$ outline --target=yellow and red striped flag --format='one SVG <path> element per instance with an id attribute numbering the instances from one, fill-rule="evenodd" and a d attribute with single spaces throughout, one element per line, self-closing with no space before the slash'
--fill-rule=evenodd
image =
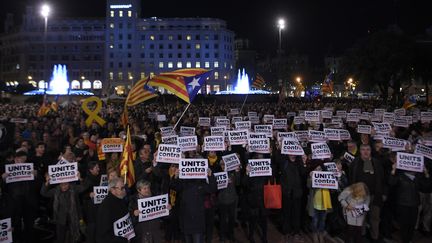
<path id="1" fill-rule="evenodd" d="M 145 101 L 158 96 L 157 95 L 156 93 L 152 90 L 147 89 L 147 84 L 149 81 L 148 77 L 139 81 L 133 86 L 128 95 L 125 104 L 125 106 L 134 106 Z"/>
<path id="2" fill-rule="evenodd" d="M 252 82 L 252 87 L 256 89 L 261 89 L 263 88 L 265 84 L 265 80 L 264 79 L 261 75 L 257 73 L 256 77 L 253 83 Z"/>
<path id="3" fill-rule="evenodd" d="M 120 165 L 120 172 L 121 176 L 125 178 L 125 185 L 127 181 L 128 187 L 132 187 L 134 185 L 135 181 L 135 176 L 133 162 L 133 155 L 131 139 L 129 125 L 127 128 L 127 136 L 126 141 L 122 154 Z"/>

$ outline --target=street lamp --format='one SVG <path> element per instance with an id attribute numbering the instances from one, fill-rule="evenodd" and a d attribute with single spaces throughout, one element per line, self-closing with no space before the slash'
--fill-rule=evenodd
<path id="1" fill-rule="evenodd" d="M 279 51 L 281 51 L 282 50 L 281 43 L 282 34 L 282 30 L 285 29 L 285 20 L 283 19 L 279 19 L 277 23 L 277 25 L 279 32 Z"/>
<path id="2" fill-rule="evenodd" d="M 47 32 L 48 18 L 51 10 L 49 6 L 47 4 L 43 4 L 41 8 L 41 15 L 44 19 L 44 68 L 45 70 L 49 70 L 47 66 L 47 58 L 48 60 L 47 53 Z M 44 93 L 46 93 L 47 86 L 47 82 L 45 82 L 44 89 Z M 44 71 L 44 76 L 47 77 L 48 77 L 48 73 L 47 75 Z M 49 71 L 48 72 L 49 74 Z"/>
<path id="3" fill-rule="evenodd" d="M 297 77 L 296 80 L 299 84 L 301 81 L 301 77 Z"/>

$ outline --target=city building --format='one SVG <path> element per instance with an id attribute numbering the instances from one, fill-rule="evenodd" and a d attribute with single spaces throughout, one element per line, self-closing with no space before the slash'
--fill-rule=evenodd
<path id="1" fill-rule="evenodd" d="M 244 68 L 249 75 L 249 76 L 254 75 L 255 75 L 256 71 L 256 58 L 257 54 L 255 50 L 253 49 L 249 40 L 247 39 L 242 39 L 240 38 L 235 40 L 234 44 L 235 48 L 234 54 L 235 58 L 235 65 L 238 69 L 242 69 Z"/>
<path id="2" fill-rule="evenodd" d="M 34 7 L 28 6 L 21 25 L 15 25 L 12 15 L 8 15 L 5 25 L 5 32 L 0 35 L 0 81 L 5 81 L 7 85 L 16 85 L 20 83 L 30 83 L 41 88 L 49 78 L 55 64 L 66 65 L 72 89 L 87 89 L 106 94 L 115 92 L 120 95 L 125 94 L 139 79 L 182 68 L 203 68 L 213 70 L 212 74 L 201 91 L 209 93 L 224 90 L 232 90 L 235 75 L 234 46 L 234 33 L 227 28 L 225 20 L 210 18 L 142 18 L 140 0 L 107 0 L 105 18 L 49 18 L 46 31 L 44 27 L 44 19 Z"/>

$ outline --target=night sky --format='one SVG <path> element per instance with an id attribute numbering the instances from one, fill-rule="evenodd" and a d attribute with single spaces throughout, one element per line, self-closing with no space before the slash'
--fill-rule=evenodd
<path id="1" fill-rule="evenodd" d="M 432 1 L 428 0 L 267 0 L 263 1 L 243 0 L 214 0 L 210 1 L 186 0 L 143 0 L 143 17 L 214 17 L 223 19 L 228 22 L 228 27 L 236 33 L 237 37 L 249 38 L 256 49 L 262 52 L 275 50 L 277 46 L 277 34 L 276 21 L 278 17 L 284 17 L 287 22 L 287 28 L 283 34 L 283 44 L 287 50 L 310 55 L 312 59 L 320 58 L 325 55 L 330 54 L 338 55 L 353 44 L 356 40 L 365 36 L 370 32 L 384 29 L 388 26 L 396 23 L 406 33 L 410 35 L 423 35 L 426 28 L 432 27 Z M 54 14 L 60 17 L 103 17 L 105 13 L 105 0 L 51 0 L 50 3 L 53 7 Z M 12 12 L 20 16 L 24 10 L 26 4 L 38 2 L 38 0 L 1 0 L 0 5 L 0 16 L 3 21 L 6 12 Z"/>

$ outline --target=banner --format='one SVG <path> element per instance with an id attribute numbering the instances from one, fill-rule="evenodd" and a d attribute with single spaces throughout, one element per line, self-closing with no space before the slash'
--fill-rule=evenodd
<path id="1" fill-rule="evenodd" d="M 94 186 L 93 189 L 94 196 L 93 199 L 94 204 L 98 204 L 102 203 L 102 202 L 108 194 L 108 187 L 106 186 Z"/>
<path id="2" fill-rule="evenodd" d="M 179 173 L 180 171 L 179 178 L 182 179 L 206 179 L 207 177 L 208 161 L 207 159 L 186 159 L 184 158 L 180 160 L 179 167 Z"/>
<path id="3" fill-rule="evenodd" d="M 216 177 L 217 185 L 218 190 L 224 189 L 227 188 L 228 184 L 228 173 L 226 172 L 221 172 L 217 173 L 214 173 L 215 179 Z"/>
<path id="4" fill-rule="evenodd" d="M 418 155 L 407 153 L 401 152 L 397 152 L 397 164 L 396 168 L 399 169 L 407 171 L 419 172 L 423 172 L 424 162 L 424 158 L 422 155 Z"/>
<path id="5" fill-rule="evenodd" d="M 337 179 L 333 172 L 317 171 L 313 171 L 312 174 L 312 188 L 331 189 L 338 189 L 338 184 Z"/>
<path id="6" fill-rule="evenodd" d="M 180 136 L 194 136 L 195 134 L 195 129 L 196 128 L 192 127 L 181 126 L 180 129 Z"/>
<path id="7" fill-rule="evenodd" d="M 168 136 L 163 136 L 161 141 L 163 145 L 164 144 L 177 145 L 178 143 L 178 135 L 172 135 Z"/>
<path id="8" fill-rule="evenodd" d="M 70 182 L 79 180 L 78 175 L 78 168 L 77 161 L 73 163 L 62 164 L 56 165 L 49 165 L 48 168 L 48 172 L 50 179 L 50 184 L 56 184 Z"/>
<path id="9" fill-rule="evenodd" d="M 346 121 L 349 122 L 359 122 L 360 120 L 360 114 L 358 113 L 347 113 L 347 116 Z"/>
<path id="10" fill-rule="evenodd" d="M 325 143 L 313 143 L 312 145 L 311 143 L 312 155 L 312 159 L 323 159 L 330 158 L 331 156 L 331 152 L 327 144 Z"/>
<path id="11" fill-rule="evenodd" d="M 124 140 L 120 138 L 105 138 L 101 140 L 101 142 L 102 152 L 105 153 L 122 152 L 123 150 Z"/>
<path id="12" fill-rule="evenodd" d="M 6 178 L 6 183 L 10 183 L 24 181 L 30 181 L 34 180 L 34 177 L 33 170 L 34 172 L 33 163 L 17 163 L 15 164 L 6 164 L 5 167 L 5 173 L 7 173 L 8 174 Z"/>
<path id="13" fill-rule="evenodd" d="M 212 127 L 210 128 L 211 134 L 211 136 L 224 136 L 226 129 L 226 127 Z"/>
<path id="14" fill-rule="evenodd" d="M 244 130 L 242 129 L 250 130 L 251 128 L 251 122 L 249 121 L 239 121 L 241 122 L 237 122 L 233 123 L 235 124 L 235 129 L 238 130 Z"/>
<path id="15" fill-rule="evenodd" d="M 129 240 L 135 237 L 135 234 L 131 218 L 128 212 L 126 215 L 121 218 L 117 220 L 113 223 L 114 235 L 116 236 L 125 238 Z"/>
<path id="16" fill-rule="evenodd" d="M 224 161 L 225 165 L 225 171 L 229 172 L 230 171 L 234 170 L 240 166 L 240 160 L 237 156 L 237 154 L 233 153 L 228 155 L 222 156 L 222 160 Z"/>
<path id="17" fill-rule="evenodd" d="M 410 143 L 406 140 L 395 138 L 393 137 L 383 136 L 382 143 L 383 141 L 383 148 L 388 148 L 392 150 L 393 151 L 404 151 L 405 149 L 406 144 Z"/>
<path id="18" fill-rule="evenodd" d="M 305 120 L 305 121 L 314 122 L 319 122 L 320 120 L 319 111 L 305 111 L 305 118 L 304 116 Z"/>
<path id="19" fill-rule="evenodd" d="M 273 126 L 271 125 L 255 125 L 254 127 L 254 131 L 257 133 L 264 133 L 268 136 L 267 137 L 271 138 L 273 135 Z"/>
<path id="20" fill-rule="evenodd" d="M 248 161 L 249 167 L 250 165 L 251 170 L 249 174 L 249 177 L 269 176 L 272 176 L 271 160 L 269 159 L 249 159 Z"/>
<path id="21" fill-rule="evenodd" d="M 210 117 L 199 117 L 198 124 L 199 126 L 204 127 L 209 127 L 211 126 L 211 122 Z"/>
<path id="22" fill-rule="evenodd" d="M 161 134 L 162 137 L 167 136 L 176 135 L 176 134 L 172 126 L 167 126 L 169 127 L 162 127 L 160 128 Z"/>
<path id="23" fill-rule="evenodd" d="M 359 125 L 361 124 L 357 125 L 357 133 L 364 134 L 371 134 L 371 126 L 369 125 Z"/>
<path id="24" fill-rule="evenodd" d="M 246 130 L 237 130 L 233 131 L 228 131 L 228 138 L 231 146 L 232 145 L 240 145 L 247 144 L 248 142 L 248 131 Z"/>
<path id="25" fill-rule="evenodd" d="M 0 242 L 3 243 L 12 243 L 13 241 L 12 231 L 11 218 L 8 218 L 0 220 Z"/>
<path id="26" fill-rule="evenodd" d="M 432 148 L 427 146 L 425 146 L 421 144 L 416 144 L 416 145 L 415 149 L 414 154 L 421 155 L 430 159 L 432 159 Z"/>
<path id="27" fill-rule="evenodd" d="M 225 151 L 225 144 L 224 137 L 222 136 L 207 136 L 205 137 L 204 138 L 204 151 Z"/>
<path id="28" fill-rule="evenodd" d="M 388 123 L 382 123 L 372 122 L 372 126 L 373 125 L 375 130 L 378 132 L 390 132 L 392 129 L 390 124 Z"/>
<path id="29" fill-rule="evenodd" d="M 168 202 L 168 194 L 165 194 L 157 196 L 140 199 L 138 199 L 138 203 L 139 217 L 138 215 L 139 222 L 147 221 L 162 217 L 167 216 L 169 215 Z"/>
<path id="30" fill-rule="evenodd" d="M 168 163 L 173 163 L 177 164 L 180 161 L 181 157 L 181 148 L 176 145 L 159 144 L 159 145 L 156 156 L 156 160 L 157 162 Z"/>
<path id="31" fill-rule="evenodd" d="M 183 137 L 178 137 L 177 141 L 179 147 L 182 152 L 189 151 L 193 151 L 197 150 L 198 143 L 197 136 L 187 136 Z"/>
<path id="32" fill-rule="evenodd" d="M 326 140 L 325 132 L 321 131 L 309 130 L 308 133 L 308 141 L 311 142 L 325 142 Z"/>
<path id="33" fill-rule="evenodd" d="M 298 141 L 294 141 L 286 138 L 284 138 L 282 142 L 281 150 L 281 154 L 294 155 L 304 155 L 304 151 L 299 142 Z"/>
<path id="34" fill-rule="evenodd" d="M 248 146 L 249 152 L 262 153 L 270 153 L 270 139 L 268 138 L 262 138 L 258 139 L 248 139 Z"/>
<path id="35" fill-rule="evenodd" d="M 287 119 L 273 119 L 273 129 L 281 129 L 286 130 L 288 126 L 288 122 Z"/>

